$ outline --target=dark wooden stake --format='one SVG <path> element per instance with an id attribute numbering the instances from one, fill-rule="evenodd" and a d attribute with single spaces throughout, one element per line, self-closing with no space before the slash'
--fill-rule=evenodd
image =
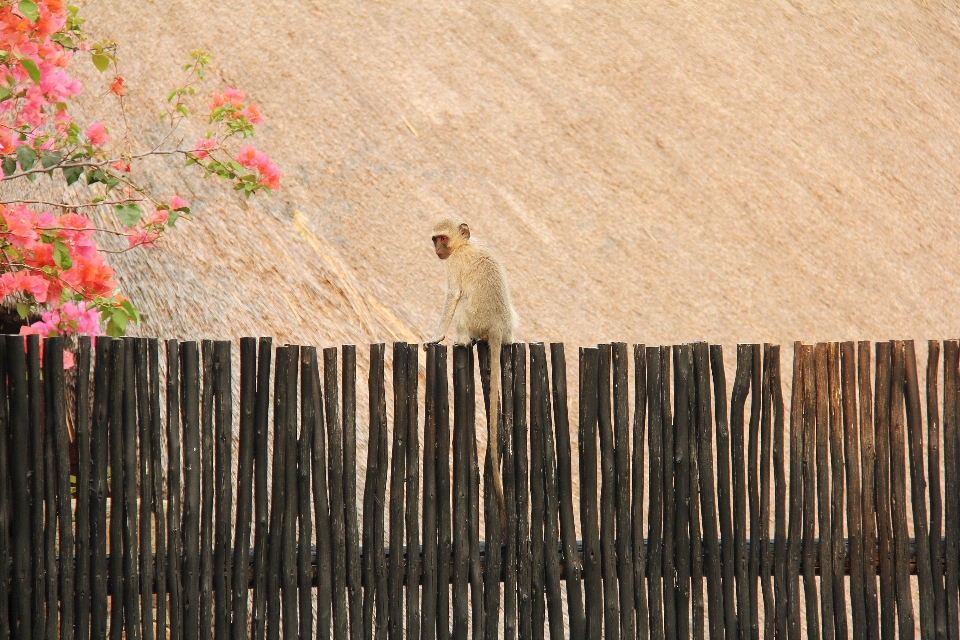
<path id="1" fill-rule="evenodd" d="M 690 402 L 692 367 L 688 367 L 690 352 L 689 345 L 675 345 L 673 349 L 674 371 L 674 389 L 675 405 L 673 430 L 675 434 L 674 458 L 675 464 L 675 499 L 676 574 L 675 593 L 677 636 L 683 638 L 690 637 L 690 581 L 692 570 L 690 520 L 690 480 L 691 468 L 689 456 L 690 448 L 689 444 L 691 429 Z"/>
<path id="2" fill-rule="evenodd" d="M 664 640 L 663 609 L 662 568 L 663 542 L 662 538 L 663 524 L 663 428 L 661 400 L 660 347 L 647 347 L 646 352 L 647 365 L 646 372 L 646 386 L 649 411 L 648 445 L 650 453 L 647 562 L 649 594 L 650 636 L 653 640 Z M 587 598 L 591 597 L 589 584 L 587 590 Z M 581 413 L 584 405 L 581 397 Z"/>
<path id="3" fill-rule="evenodd" d="M 406 367 L 407 351 L 405 343 L 395 342 L 393 346 L 394 420 L 391 469 L 389 516 L 390 531 L 389 538 L 388 578 L 389 582 L 389 610 L 388 627 L 390 640 L 403 640 L 403 560 L 404 522 L 406 458 L 406 441 L 408 437 L 407 420 L 408 413 L 406 403 L 407 399 L 406 388 L 407 384 Z"/>
<path id="4" fill-rule="evenodd" d="M 363 582 L 364 586 L 363 603 L 363 633 L 366 638 L 374 638 L 374 620 L 376 581 L 374 542 L 374 525 L 378 508 L 376 501 L 377 479 L 380 453 L 378 448 L 380 423 L 378 412 L 378 394 L 382 387 L 376 383 L 377 371 L 382 378 L 383 373 L 382 349 L 378 349 L 379 345 L 370 345 L 370 369 L 368 381 L 369 411 L 367 457 L 363 507 Z M 318 542 L 321 535 L 318 529 Z M 319 506 L 317 510 L 319 519 Z"/>
<path id="5" fill-rule="evenodd" d="M 648 611 L 647 607 L 646 556 L 643 516 L 644 477 L 645 473 L 644 452 L 647 401 L 646 386 L 646 347 L 642 344 L 634 345 L 634 401 L 633 442 L 632 497 L 631 514 L 633 571 L 634 575 L 634 595 L 637 636 L 640 640 L 649 640 Z"/>
<path id="6" fill-rule="evenodd" d="M 183 590 L 182 569 L 183 565 L 182 494 L 181 425 L 180 402 L 180 365 L 179 346 L 176 340 L 171 339 L 166 342 L 166 425 L 168 458 L 167 475 L 168 479 L 167 534 L 169 540 L 167 561 L 170 611 L 169 636 L 171 640 L 179 640 L 183 635 Z M 98 349 L 102 337 L 97 342 Z M 93 624 L 93 632 L 97 628 Z"/>
<path id="7" fill-rule="evenodd" d="M 914 533 L 916 541 L 916 563 L 918 578 L 921 637 L 925 640 L 933 640 L 935 632 L 934 591 L 928 531 L 926 496 L 927 487 L 924 465 L 923 426 L 915 349 L 913 340 L 904 342 L 904 359 L 906 383 L 905 390 L 906 410 Z"/>
<path id="8" fill-rule="evenodd" d="M 162 416 L 161 411 L 159 339 L 148 339 L 149 378 L 149 400 L 151 421 L 150 428 L 154 489 L 154 504 L 153 515 L 156 532 L 155 555 L 156 613 L 157 636 L 165 638 L 168 632 L 167 619 L 168 564 L 167 551 L 167 535 L 166 514 L 164 508 L 166 496 L 163 468 Z"/>
<path id="9" fill-rule="evenodd" d="M 765 344 L 762 348 L 763 353 L 761 394 L 760 457 L 760 500 L 759 535 L 754 537 L 762 543 L 759 573 L 764 612 L 764 625 L 763 638 L 773 638 L 778 616 L 770 578 L 773 571 L 770 554 L 767 552 L 769 536 L 771 440 L 772 416 L 772 380 L 771 345 Z M 757 360 L 755 368 L 760 369 L 761 348 L 757 344 L 756 351 Z M 776 553 L 776 542 L 773 551 Z"/>
<path id="10" fill-rule="evenodd" d="M 201 345 L 202 367 L 201 425 L 200 453 L 201 457 L 200 564 L 200 639 L 205 640 L 213 640 L 215 624 L 214 609 L 214 571 L 213 552 L 215 544 L 214 533 L 215 499 L 214 438 L 214 405 L 215 383 L 213 345 L 213 340 L 202 340 Z"/>
<path id="11" fill-rule="evenodd" d="M 893 533 L 899 637 L 904 640 L 911 640 L 914 636 L 914 615 L 910 574 L 910 554 L 907 521 L 906 501 L 907 497 L 906 488 L 904 416 L 905 374 L 904 345 L 902 341 L 893 341 L 893 362 L 891 388 L 890 417 L 890 456 L 891 498 L 893 517 Z"/>
<path id="12" fill-rule="evenodd" d="M 468 631 L 468 592 L 467 587 L 469 576 L 468 512 L 469 506 L 469 460 L 470 448 L 467 439 L 473 436 L 472 425 L 468 424 L 469 413 L 467 407 L 467 402 L 473 402 L 473 398 L 466 395 L 467 378 L 473 370 L 469 347 L 455 346 L 453 367 L 454 383 L 454 415 L 453 446 L 454 450 L 453 471 L 453 539 L 457 541 L 453 548 L 454 559 L 453 572 L 453 640 L 466 640 Z"/>
<path id="13" fill-rule="evenodd" d="M 436 372 L 436 355 L 437 345 L 430 344 L 427 351 L 426 367 L 424 425 L 424 439 L 423 526 L 422 537 L 423 543 L 422 640 L 435 640 L 437 636 L 438 566 L 438 543 L 436 479 L 437 471 L 435 462 L 437 458 Z M 447 590 L 448 580 L 442 580 L 442 589 Z"/>
<path id="14" fill-rule="evenodd" d="M 216 515 L 214 570 L 215 599 L 217 628 L 214 633 L 218 640 L 225 640 L 230 637 L 233 590 L 233 571 L 230 535 L 233 522 L 233 432 L 233 408 L 231 341 L 215 341 L 214 346 L 214 357 L 215 395 L 214 399 L 215 453 L 215 489 Z M 245 557 L 250 546 L 244 546 Z M 249 579 L 244 579 L 245 586 Z"/>
<path id="15" fill-rule="evenodd" d="M 532 637 L 531 564 L 531 554 L 528 542 L 529 534 L 528 502 L 529 498 L 528 441 L 527 431 L 526 356 L 526 345 L 515 343 L 512 347 L 514 429 L 513 433 L 515 462 L 517 535 L 516 544 L 518 623 L 518 638 L 526 640 Z"/>
<path id="16" fill-rule="evenodd" d="M 108 428 L 110 401 L 110 359 L 112 338 L 99 337 L 96 342 L 96 355 L 94 375 L 94 403 L 93 428 L 91 436 L 91 521 L 90 525 L 91 547 L 91 587 L 90 638 L 105 638 L 107 631 L 108 592 L 107 573 L 107 508 Z M 11 396 L 10 414 L 11 421 L 15 418 L 13 396 Z M 171 637 L 180 638 L 174 632 L 180 630 L 171 626 Z M 13 376 L 13 370 L 8 365 L 8 374 Z M 11 422 L 11 426 L 15 427 L 17 423 Z M 11 471 L 16 467 L 11 463 Z"/>
<path id="17" fill-rule="evenodd" d="M 90 569 L 91 557 L 90 538 L 91 470 L 90 397 L 91 344 L 89 336 L 81 336 L 78 340 L 76 359 L 77 373 L 75 393 L 76 445 L 77 468 L 76 481 L 76 583 L 75 598 L 76 640 L 88 640 L 90 636 L 90 592 L 91 580 Z M 6 480 L 6 470 L 0 472 L 0 520 L 5 520 L 0 528 L 0 561 L 4 569 L 0 570 L 0 578 L 4 583 L 0 588 L 0 606 L 5 613 L 8 599 L 6 592 L 8 558 L 3 549 L 8 542 L 7 533 L 9 506 L 4 504 L 7 496 Z M 7 436 L 5 432 L 8 425 L 6 387 L 0 383 L 0 448 L 5 448 Z M 4 344 L 0 341 L 0 381 L 6 378 Z M 4 451 L 0 451 L 0 462 L 6 467 L 6 456 Z M 0 623 L 0 640 L 6 640 L 7 635 Z"/>
<path id="18" fill-rule="evenodd" d="M 759 640 L 759 618 L 758 583 L 760 579 L 760 555 L 766 556 L 768 537 L 760 534 L 761 521 L 760 512 L 760 480 L 759 473 L 760 425 L 762 409 L 762 367 L 760 345 L 754 344 L 749 346 L 751 362 L 751 372 L 750 389 L 751 409 L 747 439 L 747 484 L 749 511 L 749 537 L 751 541 L 748 557 L 748 582 L 750 609 L 750 637 L 754 640 Z M 768 572 L 764 579 L 770 577 Z"/>
<path id="19" fill-rule="evenodd" d="M 345 344 L 342 348 L 342 390 L 344 453 L 344 489 L 346 540 L 347 578 L 348 598 L 350 610 L 350 640 L 363 640 L 363 632 L 360 545 L 358 523 L 356 480 L 357 476 L 356 453 L 356 346 Z"/>
<path id="20" fill-rule="evenodd" d="M 600 349 L 580 349 L 580 413 L 579 436 L 581 498 L 581 528 L 583 539 L 583 565 L 585 596 L 586 638 L 600 638 L 602 633 L 603 595 L 601 583 L 601 552 L 598 525 L 597 484 L 597 443 L 599 371 Z"/>
<path id="21" fill-rule="evenodd" d="M 448 585 L 451 577 L 450 559 L 452 554 L 450 465 L 451 443 L 449 412 L 448 383 L 447 350 L 446 346 L 438 345 L 436 349 L 436 396 L 435 403 L 437 415 L 437 451 L 436 466 L 438 505 L 438 565 L 437 640 L 450 640 L 450 590 Z"/>
<path id="22" fill-rule="evenodd" d="M 804 403 L 804 390 L 803 345 L 799 342 L 794 342 L 792 382 L 790 432 L 790 469 L 789 524 L 787 546 L 786 590 L 787 594 L 787 637 L 791 640 L 800 640 L 800 598 L 799 577 L 801 562 L 801 537 L 803 530 L 803 505 L 805 493 L 803 467 L 803 455 L 805 450 Z"/>
<path id="23" fill-rule="evenodd" d="M 324 640 L 330 637 L 332 620 L 332 538 L 328 486 L 325 419 L 325 409 L 318 355 L 315 347 L 308 347 L 303 350 L 307 353 L 309 386 L 305 388 L 309 393 L 304 395 L 308 414 L 313 416 L 311 448 L 311 465 L 318 564 L 317 573 L 317 635 Z M 378 484 L 375 480 L 370 486 L 372 491 L 376 491 Z M 382 359 L 380 359 L 381 388 L 382 392 Z M 383 543 L 381 534 L 379 547 L 382 551 Z M 371 523 L 375 522 L 375 518 L 371 516 Z M 377 470 L 377 465 L 373 464 L 373 469 Z M 373 553 L 371 559 L 377 556 Z"/>
<path id="24" fill-rule="evenodd" d="M 850 552 L 850 587 L 853 637 L 858 640 L 865 640 L 867 630 L 865 606 L 862 500 L 860 480 L 860 453 L 857 418 L 856 363 L 855 346 L 853 342 L 843 342 L 840 347 L 841 374 L 844 438 L 844 456 L 846 468 L 847 492 L 847 518 Z M 873 562 L 872 556 L 868 561 Z"/>
<path id="25" fill-rule="evenodd" d="M 857 374 L 859 399 L 859 424 L 861 444 L 860 459 L 862 478 L 862 514 L 864 547 L 863 552 L 864 558 L 863 569 L 865 592 L 865 606 L 866 636 L 867 640 L 878 640 L 879 636 L 876 557 L 877 559 L 876 514 L 874 499 L 875 491 L 875 435 L 873 413 L 873 396 L 871 382 L 871 345 L 869 341 L 858 342 Z"/>
<path id="26" fill-rule="evenodd" d="M 958 356 L 960 345 L 957 340 L 947 340 L 943 342 L 944 358 L 944 393 L 943 398 L 944 456 L 945 564 L 945 588 L 947 607 L 947 637 L 951 640 L 960 639 L 960 612 L 958 612 L 958 591 L 960 591 L 960 487 L 958 483 L 960 471 L 960 431 L 958 427 Z"/>
<path id="27" fill-rule="evenodd" d="M 709 346 L 706 342 L 699 342 L 694 345 L 694 374 L 696 381 L 696 396 L 697 406 L 696 421 L 699 481 L 699 498 L 707 560 L 706 570 L 710 635 L 711 640 L 722 640 L 724 632 L 724 612 L 720 548 L 714 480 L 713 437 L 710 379 Z M 635 438 L 635 460 L 638 455 Z M 634 504 L 638 500 L 635 493 Z M 639 376 L 640 369 L 638 364 L 637 371 Z"/>
<path id="28" fill-rule="evenodd" d="M 616 564 L 619 582 L 620 626 L 621 638 L 636 638 L 636 626 L 634 592 L 633 534 L 631 528 L 631 514 L 630 431 L 628 385 L 628 352 L 626 343 L 614 343 L 612 347 L 613 381 L 614 437 L 616 495 L 615 499 L 616 513 Z"/>
<path id="29" fill-rule="evenodd" d="M 182 378 L 184 495 L 183 525 L 184 585 L 183 610 L 183 627 L 185 640 L 195 640 L 200 637 L 199 624 L 200 584 L 200 515 L 201 501 L 200 404 L 199 356 L 197 342 L 180 343 L 180 367 Z"/>
<path id="30" fill-rule="evenodd" d="M 737 367 L 731 399 L 730 414 L 730 421 L 733 491 L 733 515 L 735 570 L 737 589 L 737 613 L 740 640 L 744 640 L 752 635 L 752 612 L 748 574 L 747 529 L 748 525 L 746 505 L 747 491 L 745 472 L 745 449 L 744 416 L 746 398 L 750 387 L 753 366 L 752 347 L 748 345 L 737 345 Z"/>
<path id="31" fill-rule="evenodd" d="M 153 457 L 155 453 L 152 449 L 150 432 L 152 424 L 152 418 L 149 391 L 150 387 L 148 345 L 147 340 L 142 338 L 133 340 L 137 409 L 139 426 L 140 474 L 139 528 L 140 546 L 139 568 L 141 579 L 140 587 L 141 595 L 140 601 L 142 629 L 142 637 L 146 640 L 155 639 L 153 594 L 155 590 L 154 558 L 152 517 L 155 507 L 153 473 Z M 134 446 L 138 445 L 135 438 Z"/>
<path id="32" fill-rule="evenodd" d="M 290 356 L 287 362 L 287 369 L 286 381 L 288 388 L 285 396 L 286 408 L 283 425 L 286 432 L 284 437 L 285 447 L 283 454 L 286 458 L 283 480 L 285 487 L 283 506 L 281 582 L 283 595 L 282 624 L 284 637 L 296 637 L 299 627 L 298 600 L 296 540 L 298 528 L 299 502 L 296 465 L 298 436 L 297 431 L 298 380 L 300 347 L 296 345 L 288 345 Z"/>
<path id="33" fill-rule="evenodd" d="M 266 637 L 270 640 L 278 640 L 280 636 L 281 604 L 280 598 L 282 550 L 286 484 L 285 479 L 286 451 L 286 422 L 289 363 L 291 357 L 290 348 L 285 346 L 277 348 L 274 382 L 273 459 L 271 485 L 269 529 L 267 542 L 266 585 L 264 596 L 266 603 Z"/>
<path id="34" fill-rule="evenodd" d="M 313 608 L 311 550 L 313 539 L 313 515 L 311 510 L 312 490 L 312 464 L 313 440 L 316 429 L 316 407 L 313 402 L 311 365 L 316 351 L 303 347 L 300 351 L 301 422 L 299 439 L 297 445 L 297 468 L 298 520 L 297 561 L 299 624 L 299 634 L 301 638 L 313 638 Z M 243 455 L 241 451 L 241 465 L 243 460 Z M 243 425 L 241 422 L 241 440 Z"/>
<path id="35" fill-rule="evenodd" d="M 778 638 L 788 638 L 789 621 L 791 615 L 788 564 L 787 515 L 787 494 L 784 440 L 784 407 L 780 368 L 780 345 L 769 345 L 765 357 L 765 368 L 769 368 L 768 378 L 770 387 L 773 418 L 773 434 L 774 512 L 775 555 L 774 560 L 774 589 L 776 620 L 775 629 Z"/>
<path id="36" fill-rule="evenodd" d="M 831 550 L 833 571 L 834 621 L 835 637 L 843 639 L 848 638 L 847 609 L 845 593 L 844 566 L 846 556 L 843 524 L 844 506 L 844 461 L 840 379 L 840 363 L 837 343 L 828 343 L 828 375 L 830 419 L 831 489 L 832 546 Z"/>
<path id="37" fill-rule="evenodd" d="M 405 403 L 407 411 L 406 425 L 407 429 L 406 450 L 406 496 L 405 509 L 407 552 L 406 571 L 406 632 L 410 638 L 418 638 L 420 634 L 420 574 L 419 501 L 420 497 L 419 482 L 420 471 L 419 464 L 418 401 L 418 392 L 419 344 L 407 344 L 407 349 L 405 374 L 407 378 L 406 390 L 407 396 Z"/>
<path id="38" fill-rule="evenodd" d="M 727 408 L 727 393 L 722 349 L 722 345 L 710 345 L 710 356 L 713 378 L 714 392 L 717 458 L 717 491 L 719 522 L 720 526 L 722 581 L 725 631 L 728 639 L 738 638 L 738 622 L 734 595 L 735 553 L 731 499 L 730 431 Z"/>
<path id="39" fill-rule="evenodd" d="M 254 456 L 256 429 L 257 344 L 255 338 L 241 338 L 240 343 L 240 407 L 238 469 L 237 514 L 234 541 L 232 612 L 231 640 L 247 640 L 249 631 L 248 610 L 250 558 L 247 551 L 250 547 L 254 476 Z"/>
<path id="40" fill-rule="evenodd" d="M 544 428 L 544 472 L 545 506 L 544 529 L 547 597 L 550 620 L 550 630 L 551 638 L 558 638 L 562 640 L 565 636 L 564 631 L 562 596 L 560 582 L 562 578 L 560 562 L 559 515 L 559 505 L 557 460 L 552 415 L 550 404 L 550 388 L 545 359 L 545 352 L 542 344 L 538 344 L 537 357 L 543 359 L 539 384 L 541 396 L 540 407 Z"/>
<path id="41" fill-rule="evenodd" d="M 663 542 L 662 573 L 664 597 L 663 605 L 664 631 L 667 640 L 677 637 L 677 614 L 676 535 L 676 492 L 675 481 L 676 465 L 675 452 L 676 442 L 673 419 L 672 421 L 670 372 L 671 364 L 671 347 L 663 346 L 660 353 L 661 383 L 661 406 L 663 430 Z"/>
<path id="42" fill-rule="evenodd" d="M 530 350 L 530 473 L 531 517 L 530 528 L 532 567 L 531 589 L 532 595 L 532 622 L 533 638 L 542 639 L 546 622 L 544 603 L 546 585 L 545 566 L 544 522 L 545 518 L 544 461 L 544 427 L 541 409 L 543 398 L 543 391 L 541 387 L 543 362 L 538 356 L 542 351 L 537 343 L 530 343 Z"/>
<path id="43" fill-rule="evenodd" d="M 818 602 L 815 577 L 816 549 L 814 537 L 816 514 L 816 487 L 817 415 L 817 381 L 815 376 L 814 349 L 809 345 L 803 345 L 801 353 L 803 370 L 803 457 L 803 576 L 807 631 L 813 637 L 820 625 L 818 610 Z M 795 387 L 794 394 L 798 393 L 799 389 Z"/>
<path id="44" fill-rule="evenodd" d="M 516 478 L 514 432 L 514 400 L 512 350 L 512 345 L 503 345 L 501 355 L 501 364 L 502 368 L 501 385 L 503 396 L 501 435 L 504 445 L 502 449 L 503 455 L 502 467 L 505 502 L 507 506 L 506 521 L 507 526 L 503 536 L 504 540 L 503 563 L 504 569 L 503 607 L 504 611 L 504 640 L 515 640 L 517 631 L 517 566 L 515 561 L 517 550 L 517 515 L 514 506 L 516 502 Z M 445 593 L 448 588 L 445 583 L 442 588 Z"/>
<path id="45" fill-rule="evenodd" d="M 30 449 L 31 445 L 24 342 L 22 336 L 7 336 L 5 342 L 7 358 L 8 392 L 10 403 L 10 460 L 12 533 L 11 540 L 12 574 L 11 589 L 13 596 L 11 611 L 11 629 L 14 637 L 32 638 L 32 618 L 34 593 L 31 561 L 33 544 L 37 539 L 31 535 L 31 516 Z M 97 603 L 106 611 L 106 600 Z"/>
<path id="46" fill-rule="evenodd" d="M 124 506 L 125 518 L 123 528 L 123 553 L 125 636 L 129 640 L 138 640 L 142 637 L 140 600 L 141 592 L 139 565 L 138 516 L 138 434 L 135 350 L 138 342 L 127 338 L 124 356 L 123 427 L 123 468 Z"/>
<path id="47" fill-rule="evenodd" d="M 891 445 L 890 432 L 890 420 L 892 345 L 888 343 L 876 343 L 875 423 L 876 443 L 875 465 L 877 526 L 879 537 L 880 598 L 880 637 L 885 640 L 894 637 L 894 620 L 896 597 L 891 513 L 890 458 Z"/>
<path id="48" fill-rule="evenodd" d="M 930 509 L 930 522 L 929 539 L 934 597 L 935 621 L 935 637 L 939 640 L 945 640 L 947 632 L 946 594 L 944 588 L 943 554 L 941 548 L 942 522 L 942 490 L 940 468 L 941 439 L 938 382 L 940 342 L 931 339 L 928 343 L 928 357 L 926 379 L 928 446 L 927 458 L 928 462 Z"/>
<path id="49" fill-rule="evenodd" d="M 251 637 L 255 640 L 264 640 L 266 629 L 266 609 L 268 594 L 266 593 L 267 571 L 266 565 L 267 559 L 269 519 L 268 486 L 268 460 L 270 389 L 270 381 L 272 358 L 272 338 L 260 338 L 257 366 L 256 399 L 254 420 L 254 509 L 255 529 L 253 563 L 253 594 L 251 624 Z"/>
<path id="50" fill-rule="evenodd" d="M 346 592 L 346 534 L 343 477 L 343 435 L 339 404 L 340 398 L 338 383 L 338 350 L 335 347 L 324 349 L 324 393 L 328 447 L 330 504 L 332 544 L 332 590 L 334 638 L 338 640 L 346 640 L 348 633 L 348 618 Z M 393 514 L 393 497 L 391 497 L 391 518 Z M 391 538 L 391 550 L 395 547 Z M 400 497 L 403 493 L 401 488 Z"/>

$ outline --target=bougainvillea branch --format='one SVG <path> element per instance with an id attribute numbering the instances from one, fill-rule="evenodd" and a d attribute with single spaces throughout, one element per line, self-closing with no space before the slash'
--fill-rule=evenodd
<path id="1" fill-rule="evenodd" d="M 0 199 L 0 293 L 5 303 L 14 304 L 22 318 L 41 318 L 20 330 L 24 334 L 122 335 L 130 321 L 139 322 L 137 308 L 119 293 L 113 270 L 105 260 L 105 254 L 155 246 L 180 218 L 192 215 L 188 202 L 177 194 L 154 193 L 138 181 L 136 172 L 149 157 L 179 158 L 183 167 L 198 166 L 204 176 L 217 176 L 247 196 L 278 188 L 282 173 L 267 155 L 242 141 L 254 135 L 256 126 L 263 121 L 258 105 L 249 102 L 243 92 L 229 87 L 211 95 L 205 106 L 204 134 L 191 145 L 178 138 L 181 125 L 191 116 L 211 58 L 197 49 L 183 68 L 185 83 L 167 93 L 160 119 L 170 127 L 156 146 L 145 150 L 133 147 L 124 104 L 127 82 L 120 72 L 115 41 L 87 42 L 77 9 L 58 0 L 0 0 L 0 168 L 3 182 L 26 181 L 33 183 L 42 175 L 61 180 L 76 191 L 77 203 L 46 201 L 39 186 L 37 196 L 21 199 Z M 83 85 L 68 72 L 77 55 L 88 58 L 99 72 L 114 75 L 104 97 L 118 101 L 124 130 L 117 137 L 98 120 L 83 127 L 70 115 L 70 102 L 82 93 Z M 98 233 L 126 237 L 127 248 L 107 250 L 96 241 Z M 113 215 L 119 223 L 117 230 L 94 226 L 86 212 Z M 59 217 L 43 207 L 61 210 Z"/>

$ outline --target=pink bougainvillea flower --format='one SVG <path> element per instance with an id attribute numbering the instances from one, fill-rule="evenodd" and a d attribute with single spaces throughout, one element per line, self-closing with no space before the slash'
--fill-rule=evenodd
<path id="1" fill-rule="evenodd" d="M 261 176 L 259 183 L 272 189 L 276 189 L 279 187 L 280 179 L 282 175 L 277 166 L 271 163 L 261 172 Z"/>
<path id="2" fill-rule="evenodd" d="M 8 155 L 14 153 L 16 149 L 16 141 L 14 136 L 10 130 L 5 128 L 0 128 L 0 155 Z"/>
<path id="3" fill-rule="evenodd" d="M 164 209 L 156 209 L 146 218 L 146 223 L 150 225 L 157 224 L 164 224 L 168 221 L 169 212 Z"/>
<path id="4" fill-rule="evenodd" d="M 117 76 L 110 86 L 110 89 L 115 95 L 123 97 L 125 91 L 124 84 L 124 80 L 122 76 Z"/>
<path id="5" fill-rule="evenodd" d="M 223 98 L 230 102 L 233 107 L 238 108 L 242 107 L 246 95 L 242 92 L 234 89 L 230 87 L 226 87 L 223 94 Z"/>
<path id="6" fill-rule="evenodd" d="M 159 237 L 159 233 L 142 230 L 127 236 L 129 247 L 131 248 L 139 246 L 148 247 L 153 247 L 155 240 Z"/>
<path id="7" fill-rule="evenodd" d="M 255 124 L 260 124 L 264 121 L 256 104 L 250 104 L 239 113 L 244 116 L 245 116 L 250 123 Z"/>
<path id="8" fill-rule="evenodd" d="M 170 199 L 170 210 L 176 210 L 185 208 L 189 208 L 189 203 L 185 200 L 179 196 L 175 195 Z"/>
<path id="9" fill-rule="evenodd" d="M 95 122 L 84 132 L 87 138 L 93 146 L 100 146 L 106 143 L 110 138 L 106 129 L 103 124 L 99 122 Z"/>
<path id="10" fill-rule="evenodd" d="M 192 152 L 199 158 L 205 158 L 209 156 L 209 152 L 218 147 L 216 139 L 206 138 L 197 140 L 197 142 Z"/>
<path id="11" fill-rule="evenodd" d="M 257 157 L 258 151 L 251 145 L 247 144 L 242 146 L 236 159 L 243 166 L 248 167 L 252 167 L 256 166 Z"/>

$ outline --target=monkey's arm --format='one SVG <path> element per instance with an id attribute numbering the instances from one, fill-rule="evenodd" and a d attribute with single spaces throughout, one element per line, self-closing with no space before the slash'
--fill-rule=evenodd
<path id="1" fill-rule="evenodd" d="M 449 290 L 445 299 L 444 307 L 441 321 L 438 329 L 435 335 L 424 343 L 425 350 L 431 344 L 439 343 L 443 340 L 451 322 L 462 294 L 460 288 Z"/>

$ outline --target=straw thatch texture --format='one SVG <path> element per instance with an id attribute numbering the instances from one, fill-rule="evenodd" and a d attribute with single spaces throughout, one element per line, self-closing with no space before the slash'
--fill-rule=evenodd
<path id="1" fill-rule="evenodd" d="M 188 338 L 273 334 L 281 340 L 320 344 L 422 338 L 432 332 L 442 300 L 443 265 L 431 253 L 427 237 L 434 218 L 459 213 L 504 256 L 521 322 L 518 338 L 587 343 L 615 339 L 661 342 L 700 339 L 723 341 L 949 336 L 956 332 L 958 170 L 960 149 L 960 24 L 955 7 L 864 4 L 847 8 L 812 2 L 712 5 L 418 3 L 83 2 L 92 36 L 117 38 L 129 90 L 128 115 L 146 146 L 159 137 L 157 100 L 178 81 L 179 65 L 195 46 L 211 50 L 216 64 L 208 88 L 224 83 L 243 88 L 268 118 L 259 141 L 286 173 L 281 193 L 244 201 L 215 182 L 180 178 L 160 163 L 154 176 L 161 192 L 182 193 L 195 206 L 195 220 L 170 236 L 162 251 L 129 253 L 115 260 L 125 290 L 147 315 L 140 333 Z M 101 95 L 106 83 L 84 62 L 88 95 Z"/>

